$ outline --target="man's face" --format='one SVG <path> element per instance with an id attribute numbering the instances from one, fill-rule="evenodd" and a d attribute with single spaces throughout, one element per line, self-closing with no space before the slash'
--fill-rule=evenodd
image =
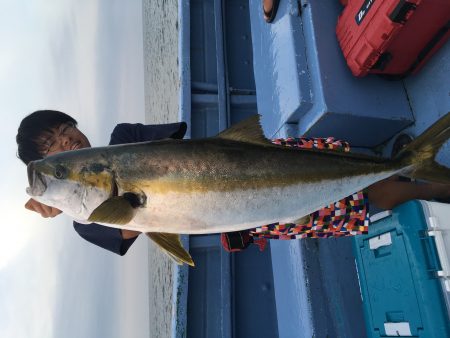
<path id="1" fill-rule="evenodd" d="M 60 125 L 59 127 L 52 128 L 50 132 L 45 131 L 40 136 L 37 141 L 39 145 L 40 152 L 44 158 L 46 157 L 60 152 L 90 147 L 91 146 L 86 136 L 72 123 L 68 122 Z"/>

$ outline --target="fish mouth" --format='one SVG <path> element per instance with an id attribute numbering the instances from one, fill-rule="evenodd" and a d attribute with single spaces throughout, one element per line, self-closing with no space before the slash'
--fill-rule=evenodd
<path id="1" fill-rule="evenodd" d="M 47 187 L 43 177 L 42 174 L 37 171 L 36 171 L 34 162 L 28 163 L 27 170 L 29 186 L 26 189 L 27 194 L 33 197 L 34 196 L 42 196 L 44 192 L 45 192 Z"/>

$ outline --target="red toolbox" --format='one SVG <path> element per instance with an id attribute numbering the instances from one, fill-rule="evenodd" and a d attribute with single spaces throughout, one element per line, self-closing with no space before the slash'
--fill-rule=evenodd
<path id="1" fill-rule="evenodd" d="M 338 20 L 336 31 L 338 40 L 348 65 L 355 76 L 364 76 L 370 73 L 384 74 L 401 77 L 417 72 L 424 64 L 445 42 L 450 36 L 450 0 L 341 0 L 345 7 Z"/>

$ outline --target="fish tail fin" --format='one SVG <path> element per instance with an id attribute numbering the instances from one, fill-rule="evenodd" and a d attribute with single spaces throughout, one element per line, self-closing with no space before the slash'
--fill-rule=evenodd
<path id="1" fill-rule="evenodd" d="M 193 267 L 195 266 L 192 258 L 183 246 L 180 240 L 180 235 L 176 234 L 162 233 L 145 233 L 151 239 L 167 254 L 178 264 L 181 265 L 185 263 Z"/>
<path id="2" fill-rule="evenodd" d="M 441 183 L 450 183 L 450 168 L 444 166 L 436 162 L 435 158 L 441 147 L 450 137 L 450 112 L 441 118 L 430 127 L 417 138 L 407 145 L 403 150 L 399 152 L 395 159 L 404 167 L 408 168 L 404 174 L 412 178 L 419 179 Z"/>

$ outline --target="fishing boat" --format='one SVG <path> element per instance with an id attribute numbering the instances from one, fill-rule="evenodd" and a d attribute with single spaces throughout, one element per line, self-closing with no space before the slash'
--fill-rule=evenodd
<path id="1" fill-rule="evenodd" d="M 281 0 L 274 21 L 269 24 L 263 19 L 261 0 L 206 0 L 200 1 L 180 0 L 178 4 L 179 34 L 179 119 L 188 122 L 188 137 L 193 138 L 212 136 L 256 112 L 262 115 L 262 126 L 268 138 L 294 136 L 332 137 L 349 141 L 353 148 L 363 152 L 377 152 L 389 156 L 395 137 L 401 133 L 417 135 L 450 109 L 449 83 L 450 63 L 450 44 L 446 44 L 418 74 L 398 81 L 389 81 L 375 74 L 356 79 L 347 66 L 336 37 L 336 23 L 343 8 L 339 1 L 298 0 Z M 196 263 L 196 268 L 176 267 L 173 291 L 174 309 L 172 323 L 172 337 L 247 337 L 365 337 L 367 330 L 351 238 L 312 240 L 270 241 L 268 248 L 260 253 L 256 247 L 234 254 L 223 251 L 219 235 L 185 236 L 184 241 Z M 442 163 L 450 165 L 450 155 L 448 151 L 439 156 Z"/>

